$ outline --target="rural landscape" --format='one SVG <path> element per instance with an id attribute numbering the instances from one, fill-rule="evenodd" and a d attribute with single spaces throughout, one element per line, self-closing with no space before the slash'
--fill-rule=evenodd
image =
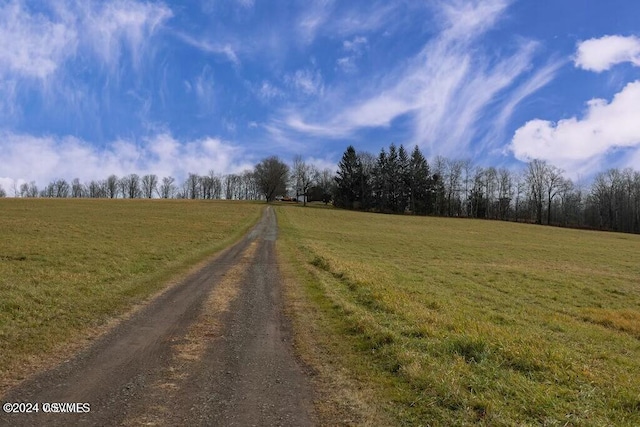
<path id="1" fill-rule="evenodd" d="M 553 425 L 633 425 L 640 422 L 640 341 L 640 267 L 636 260 L 640 245 L 638 235 L 566 229 L 536 225 L 454 218 L 384 215 L 341 210 L 314 201 L 307 206 L 282 202 L 274 204 L 278 225 L 278 261 L 283 275 L 286 311 L 293 322 L 295 347 L 301 359 L 316 372 L 315 410 L 326 423 L 366 424 L 375 423 L 449 425 L 483 424 L 488 425 L 540 424 Z M 1 319 L 3 392 L 38 370 L 48 368 L 84 347 L 107 329 L 109 321 L 161 291 L 176 276 L 240 238 L 260 216 L 265 202 L 168 200 L 6 199 L 0 201 L 3 214 L 2 225 Z"/>
<path id="2" fill-rule="evenodd" d="M 587 0 L 540 2 L 524 0 L 268 0 L 0 0 L 0 427 L 66 426 L 640 426 L 640 119 L 640 2 Z"/>

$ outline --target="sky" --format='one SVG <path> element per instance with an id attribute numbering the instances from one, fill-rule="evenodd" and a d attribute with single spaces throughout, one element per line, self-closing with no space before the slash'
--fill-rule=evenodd
<path id="1" fill-rule="evenodd" d="M 183 179 L 189 173 L 236 173 L 273 154 L 288 162 L 297 154 L 316 166 L 334 169 L 348 145 L 375 154 L 393 142 L 411 149 L 417 144 L 429 160 L 439 155 L 454 159 L 471 159 L 475 165 L 518 169 L 536 157 L 563 169 L 567 177 L 583 180 L 612 167 L 640 169 L 640 2 L 633 0 L 341 0 L 192 0 L 188 1 L 0 0 L 0 183 L 10 195 L 14 184 L 33 181 L 42 187 L 55 178 L 105 179 L 109 174 L 151 173 Z"/>

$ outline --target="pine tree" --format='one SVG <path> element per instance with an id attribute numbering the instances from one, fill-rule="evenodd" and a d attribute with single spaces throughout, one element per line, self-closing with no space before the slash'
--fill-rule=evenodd
<path id="1" fill-rule="evenodd" d="M 409 182 L 410 180 L 409 167 L 410 159 L 403 145 L 400 145 L 398 152 L 398 199 L 397 212 L 403 213 L 407 210 L 410 196 Z"/>
<path id="2" fill-rule="evenodd" d="M 428 207 L 430 200 L 430 175 L 428 163 L 416 144 L 409 161 L 409 184 L 410 208 L 413 213 L 419 215 L 426 215 L 428 211 Z"/>
<path id="3" fill-rule="evenodd" d="M 353 146 L 349 146 L 344 153 L 342 158 L 338 165 L 339 168 L 335 178 L 336 185 L 334 198 L 336 206 L 349 209 L 359 209 L 362 197 L 362 167 L 355 150 Z"/>

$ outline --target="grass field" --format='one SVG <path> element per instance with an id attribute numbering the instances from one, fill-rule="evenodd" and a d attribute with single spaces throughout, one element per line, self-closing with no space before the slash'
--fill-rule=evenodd
<path id="1" fill-rule="evenodd" d="M 368 390 L 369 409 L 387 414 L 395 425 L 640 425 L 640 236 L 565 229 L 491 221 L 394 216 L 292 206 L 278 208 L 281 253 L 303 290 L 296 304 L 296 321 L 307 360 L 332 365 L 331 370 L 347 372 L 357 391 Z M 365 419 L 375 419 L 375 414 L 365 414 Z"/>
<path id="2" fill-rule="evenodd" d="M 255 203 L 209 201 L 0 199 L 0 383 L 5 385 L 29 370 L 28 365 L 54 350 L 63 348 L 87 330 L 100 325 L 162 288 L 172 277 L 236 240 L 258 219 L 263 205 Z"/>

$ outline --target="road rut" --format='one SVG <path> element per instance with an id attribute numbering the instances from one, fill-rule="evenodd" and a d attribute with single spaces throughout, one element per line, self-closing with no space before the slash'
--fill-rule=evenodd
<path id="1" fill-rule="evenodd" d="M 96 425 L 105 426 L 130 425 L 312 425 L 317 423 L 313 410 L 313 392 L 308 375 L 294 355 L 290 325 L 283 311 L 282 291 L 275 250 L 278 227 L 272 207 L 267 207 L 260 221 L 242 240 L 219 255 L 204 267 L 169 289 L 72 359 L 49 371 L 39 374 L 7 392 L 2 402 L 39 402 L 41 411 L 35 414 L 0 414 L 0 425 L 22 426 L 43 425 Z M 91 412 L 66 414 L 42 412 L 42 403 L 87 402 Z"/>

